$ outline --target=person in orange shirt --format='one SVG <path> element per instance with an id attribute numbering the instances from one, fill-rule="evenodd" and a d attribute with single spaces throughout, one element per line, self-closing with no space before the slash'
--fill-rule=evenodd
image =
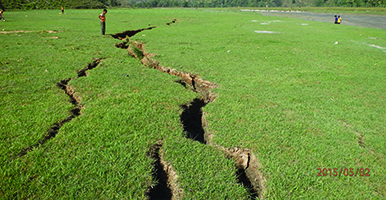
<path id="1" fill-rule="evenodd" d="M 105 24 L 106 18 L 105 16 L 107 12 L 106 8 L 105 10 L 104 8 L 103 13 L 102 13 L 97 17 L 102 21 L 100 22 L 101 26 L 101 34 L 104 35 L 105 35 Z"/>

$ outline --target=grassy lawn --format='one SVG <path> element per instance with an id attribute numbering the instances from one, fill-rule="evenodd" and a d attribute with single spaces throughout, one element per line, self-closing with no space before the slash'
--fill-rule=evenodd
<path id="1" fill-rule="evenodd" d="M 195 73 L 219 86 L 211 91 L 217 95 L 215 101 L 206 105 L 203 109 L 213 145 L 207 145 L 185 138 L 180 118 L 182 106 L 201 96 L 175 82 L 180 78 L 143 66 L 138 59 L 128 56 L 128 51 L 114 47 L 120 41 L 108 36 L 101 36 L 98 18 L 99 10 L 67 10 L 67 15 L 60 15 L 58 10 L 5 12 L 7 22 L 1 23 L 0 44 L 4 51 L 0 56 L 1 113 L 0 118 L 1 187 L 0 192 L 2 198 L 31 198 L 146 199 L 157 182 L 153 177 L 154 161 L 149 152 L 155 144 L 162 142 L 159 153 L 161 158 L 175 173 L 173 185 L 181 192 L 175 198 L 190 199 L 246 199 L 249 195 L 243 185 L 238 183 L 234 161 L 214 146 L 248 148 L 259 160 L 262 166 L 261 171 L 265 179 L 264 198 L 273 199 L 306 198 L 323 199 L 383 199 L 386 195 L 386 137 L 385 95 L 386 91 L 386 30 L 346 26 L 297 19 L 262 16 L 257 13 L 240 12 L 236 10 L 200 9 L 110 9 L 107 15 L 107 34 L 156 26 L 156 28 L 139 33 L 130 40 L 144 43 L 146 52 L 150 52 L 160 64 L 181 71 Z M 52 125 L 71 116 L 70 110 L 74 108 L 65 92 L 57 86 L 57 82 L 69 78 L 68 84 L 79 98 L 80 115 L 63 125 L 55 136 L 43 144 L 34 145 L 45 136 Z M 368 168 L 371 176 L 332 176 L 318 176 L 319 168 L 355 169 Z M 97 67 L 87 71 L 86 77 L 77 77 L 77 71 L 86 67 L 95 58 L 102 59 Z M 19 156 L 20 152 L 31 146 L 35 146 L 25 156 Z M 166 26 L 172 19 L 178 19 L 178 23 Z M 276 33 L 269 34 L 258 31 L 271 31 Z"/>

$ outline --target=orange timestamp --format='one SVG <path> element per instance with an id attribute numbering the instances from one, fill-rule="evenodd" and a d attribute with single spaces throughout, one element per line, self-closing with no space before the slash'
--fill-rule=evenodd
<path id="1" fill-rule="evenodd" d="M 317 168 L 319 172 L 317 175 L 318 176 L 339 176 L 339 177 L 343 175 L 344 176 L 370 176 L 370 169 L 368 168 Z"/>

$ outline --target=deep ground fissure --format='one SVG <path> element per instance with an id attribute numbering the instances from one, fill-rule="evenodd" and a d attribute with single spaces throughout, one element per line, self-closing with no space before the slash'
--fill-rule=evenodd
<path id="1" fill-rule="evenodd" d="M 181 107 L 183 111 L 180 116 L 180 120 L 183 126 L 183 132 L 186 134 L 185 137 L 199 142 L 203 144 L 206 144 L 205 131 L 203 127 L 202 122 L 203 114 L 202 109 L 206 104 L 202 99 L 196 98 L 191 102 L 187 104 L 181 105 Z"/>
<path id="2" fill-rule="evenodd" d="M 225 148 L 221 146 L 212 144 L 210 142 L 210 135 L 205 132 L 206 124 L 202 108 L 215 100 L 216 95 L 209 90 L 217 87 L 217 85 L 209 81 L 199 78 L 199 75 L 179 71 L 160 65 L 160 63 L 152 58 L 152 54 L 145 52 L 143 44 L 136 41 L 130 41 L 130 35 L 127 39 L 128 34 L 125 33 L 137 33 L 147 29 L 141 29 L 134 31 L 128 31 L 122 32 L 119 36 L 115 34 L 117 39 L 126 40 L 121 43 L 114 45 L 118 48 L 127 49 L 130 55 L 140 60 L 143 65 L 153 68 L 165 73 L 179 77 L 182 80 L 175 81 L 186 88 L 189 88 L 193 91 L 200 94 L 202 98 L 196 98 L 191 102 L 181 105 L 183 111 L 180 116 L 180 120 L 183 126 L 183 130 L 186 138 L 195 140 L 203 144 L 207 144 L 223 150 L 229 158 L 235 160 L 237 169 L 237 182 L 244 186 L 249 195 L 250 198 L 263 198 L 263 191 L 265 183 L 265 180 L 258 170 L 262 167 L 260 163 L 250 150 L 246 149 L 233 148 Z"/>
<path id="3" fill-rule="evenodd" d="M 148 189 L 147 195 L 150 200 L 161 199 L 172 199 L 173 194 L 171 189 L 169 186 L 169 177 L 167 171 L 165 170 L 166 168 L 161 160 L 160 150 L 162 146 L 162 142 L 158 142 L 150 147 L 149 155 L 153 160 L 153 168 L 152 175 L 153 183 Z"/>
<path id="4" fill-rule="evenodd" d="M 157 26 L 153 26 L 151 27 L 135 30 L 129 30 L 121 32 L 122 33 L 111 34 L 112 37 L 116 39 L 125 39 L 127 37 L 131 37 L 135 35 L 140 32 L 144 31 L 145 30 L 150 30 L 154 28 L 157 28 Z"/>

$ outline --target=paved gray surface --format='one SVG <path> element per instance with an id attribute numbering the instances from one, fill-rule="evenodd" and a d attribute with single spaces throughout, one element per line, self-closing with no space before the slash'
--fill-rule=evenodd
<path id="1" fill-rule="evenodd" d="M 358 26 L 372 28 L 382 29 L 386 29 L 386 14 L 381 15 L 371 14 L 355 14 L 335 13 L 341 16 L 343 21 L 341 25 Z M 331 13 L 322 13 L 300 12 L 281 12 L 259 11 L 255 10 L 256 12 L 260 12 L 263 16 L 264 15 L 295 18 L 299 18 L 312 21 L 316 21 L 332 23 L 334 22 L 334 16 L 336 14 Z M 247 11 L 252 11 L 251 9 Z"/>

